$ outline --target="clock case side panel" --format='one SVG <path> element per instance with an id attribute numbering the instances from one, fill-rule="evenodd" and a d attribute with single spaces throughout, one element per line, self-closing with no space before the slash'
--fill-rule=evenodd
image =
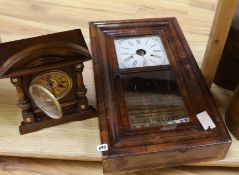
<path id="1" fill-rule="evenodd" d="M 108 144 L 108 145 L 110 149 L 111 142 L 110 144 L 110 140 L 114 140 L 116 136 L 110 135 L 108 131 L 109 127 L 109 122 L 112 122 L 113 119 L 108 117 L 108 111 L 105 103 L 107 98 L 110 98 L 108 97 L 107 96 L 107 91 L 111 91 L 110 87 L 105 84 L 105 77 L 107 77 L 107 72 L 105 72 L 104 66 L 107 66 L 107 64 L 103 65 L 103 62 L 107 61 L 103 59 L 106 57 L 102 57 L 102 55 L 106 54 L 104 52 L 104 41 L 102 44 L 101 38 L 102 40 L 102 35 L 104 35 L 101 31 L 97 29 L 97 26 L 93 23 L 89 23 L 90 36 L 91 40 L 91 44 L 93 63 L 94 73 L 95 85 L 96 93 L 97 107 L 97 111 L 99 122 L 100 133 L 101 139 L 102 144 Z M 103 156 L 107 156 L 107 151 L 105 151 L 104 153 L 103 151 Z M 98 60 L 102 59 L 101 61 Z"/>
<path id="2" fill-rule="evenodd" d="M 195 77 L 205 97 L 205 99 L 201 99 L 206 102 L 206 106 L 209 108 L 212 113 L 213 120 L 216 122 L 216 126 L 219 128 L 220 134 L 220 139 L 228 142 L 229 146 L 231 144 L 231 140 L 232 141 L 224 121 L 220 113 L 214 100 L 213 96 L 208 87 L 205 80 L 197 63 L 190 48 L 188 43 L 178 22 L 176 18 L 172 21 L 175 27 L 179 40 L 183 43 L 184 49 L 186 52 L 188 56 L 188 60 L 191 65 L 192 68 L 191 69 L 192 74 L 196 76 Z"/>
<path id="3" fill-rule="evenodd" d="M 109 151 L 103 152 L 104 158 L 103 163 L 106 171 L 110 172 L 117 168 L 109 164 L 116 162 L 117 167 L 123 161 L 131 160 L 136 163 L 138 159 L 133 157 L 136 155 L 145 156 L 145 159 L 152 163 L 149 155 L 158 154 L 160 160 L 160 154 L 164 154 L 169 156 L 176 150 L 180 151 L 181 158 L 177 159 L 178 163 L 174 163 L 177 164 L 184 163 L 184 159 L 188 159 L 188 163 L 196 161 L 207 160 L 216 159 L 223 158 L 230 147 L 231 141 L 227 131 L 213 101 L 209 91 L 206 87 L 203 80 L 199 69 L 179 26 L 175 18 L 166 18 L 162 19 L 132 20 L 122 21 L 100 22 L 90 23 L 90 28 L 92 43 L 92 50 L 93 56 L 95 77 L 100 127 L 101 131 L 101 137 L 102 143 L 109 143 Z M 112 45 L 111 46 L 106 42 L 108 35 L 115 35 L 116 29 L 122 31 L 122 33 L 129 33 L 133 35 L 137 29 L 142 27 L 143 24 L 148 23 L 153 31 L 154 24 L 161 20 L 165 24 L 169 26 L 176 31 L 170 33 L 179 38 L 177 42 L 173 40 L 168 42 L 174 44 L 176 49 L 173 54 L 180 58 L 176 61 L 184 67 L 179 69 L 185 69 L 184 73 L 181 77 L 178 73 L 178 78 L 183 78 L 187 83 L 187 89 L 189 89 L 191 94 L 200 92 L 194 96 L 203 96 L 197 99 L 198 103 L 202 102 L 203 105 L 197 107 L 198 111 L 193 112 L 194 116 L 203 109 L 208 109 L 211 116 L 216 124 L 217 128 L 215 132 L 205 131 L 205 140 L 195 138 L 192 145 L 191 142 L 178 143 L 176 141 L 174 145 L 167 149 L 167 145 L 157 153 L 158 149 L 161 147 L 156 145 L 152 145 L 137 147 L 128 147 L 126 143 L 119 147 L 114 147 L 115 145 L 111 143 L 112 137 L 116 133 L 111 129 L 121 123 L 118 121 L 112 121 L 116 118 L 112 114 L 109 116 L 109 111 L 112 110 L 113 104 L 109 105 L 109 99 L 104 98 L 114 91 L 112 88 L 112 84 L 106 84 L 110 81 L 109 72 L 109 67 L 107 59 L 112 57 Z M 206 152 L 207 148 L 213 149 L 214 146 L 220 152 L 220 156 L 214 153 L 212 157 L 209 157 L 203 153 L 201 151 Z M 186 73 L 195 74 L 190 77 L 196 84 L 200 84 L 199 85 L 194 92 L 194 86 L 190 86 L 190 80 L 185 80 L 187 76 Z M 159 162 L 152 166 L 148 166 L 144 168 L 172 166 L 169 162 Z M 121 171 L 139 169 L 141 167 L 133 164 L 127 168 L 122 165 L 124 170 L 118 170 Z M 138 23 L 137 28 L 131 31 L 127 26 L 132 23 Z M 119 142 L 123 143 L 123 138 L 125 133 L 122 132 L 118 139 Z M 131 144 L 133 141 L 126 138 L 125 141 Z M 210 103 L 205 103 L 205 99 L 209 98 Z M 193 132 L 194 136 L 197 137 L 197 133 Z M 200 156 L 198 157 L 198 152 L 201 152 Z M 195 160 L 192 158 L 195 153 Z M 181 144 L 181 146 L 177 146 L 177 144 Z M 107 170 L 107 167 L 112 170 Z M 189 157 L 185 158 L 184 155 Z"/>

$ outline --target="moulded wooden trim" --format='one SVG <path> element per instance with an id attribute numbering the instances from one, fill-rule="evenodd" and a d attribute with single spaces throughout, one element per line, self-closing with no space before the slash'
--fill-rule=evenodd
<path id="1" fill-rule="evenodd" d="M 0 78 L 2 77 L 9 77 L 9 75 L 7 76 L 6 75 L 13 72 L 18 71 L 18 73 L 14 73 L 14 76 L 18 76 L 23 75 L 27 72 L 17 70 L 17 68 L 12 69 L 17 63 L 20 70 L 21 69 L 27 64 L 36 58 L 49 57 L 54 59 L 54 57 L 60 57 L 65 59 L 60 63 L 62 64 L 67 63 L 66 54 L 68 58 L 70 54 L 71 55 L 75 55 L 76 56 L 71 59 L 77 60 L 79 62 L 90 60 L 91 58 L 89 51 L 85 48 L 79 45 L 73 43 L 63 42 L 52 42 L 42 45 L 38 45 L 32 46 L 21 51 L 8 58 L 6 62 L 3 63 L 0 68 Z M 30 69 L 30 70 L 34 70 L 34 67 Z"/>
<path id="2" fill-rule="evenodd" d="M 221 153 L 225 155 L 230 145 L 230 137 L 227 131 L 209 91 L 206 86 L 192 53 L 176 19 L 177 18 L 165 18 L 161 19 L 123 20 L 115 21 L 90 23 L 90 32 L 93 58 L 98 110 L 99 119 L 101 134 L 101 142 L 109 145 L 109 150 L 103 153 L 105 165 L 110 167 L 113 171 L 117 171 L 109 164 L 122 159 L 129 160 L 135 155 L 145 155 L 149 153 L 153 153 L 160 152 L 168 155 L 177 150 L 183 150 L 192 147 L 197 148 L 211 146 L 218 144 L 225 144 Z M 154 34 L 158 34 L 162 32 L 163 37 L 161 36 L 180 90 L 189 114 L 193 122 L 183 125 L 180 131 L 171 131 L 163 132 L 156 128 L 151 129 L 152 132 L 146 132 L 148 128 L 137 130 L 130 130 L 124 115 L 127 115 L 127 111 L 119 78 L 122 75 L 131 72 L 135 73 L 143 71 L 147 73 L 150 69 L 129 69 L 125 71 L 119 70 L 115 52 L 113 38 L 121 36 L 130 36 Z M 204 131 L 195 116 L 202 111 L 207 111 L 217 126 L 214 130 Z M 207 156 L 200 155 L 202 159 L 206 160 Z M 162 25 L 159 24 L 162 19 Z M 161 70 L 159 65 L 158 70 L 157 71 Z M 151 69 L 153 72 L 157 69 Z M 160 132 L 161 135 L 156 135 Z M 189 130 L 187 127 L 191 127 Z"/>

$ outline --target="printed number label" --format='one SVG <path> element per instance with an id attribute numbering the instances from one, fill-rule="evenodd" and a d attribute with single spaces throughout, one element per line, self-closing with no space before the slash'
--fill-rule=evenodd
<path id="1" fill-rule="evenodd" d="M 97 151 L 101 152 L 109 150 L 108 149 L 108 145 L 107 144 L 103 144 L 101 145 L 97 145 Z"/>

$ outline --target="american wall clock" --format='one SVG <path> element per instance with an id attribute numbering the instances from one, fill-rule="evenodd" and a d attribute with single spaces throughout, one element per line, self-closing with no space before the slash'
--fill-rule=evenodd
<path id="1" fill-rule="evenodd" d="M 103 151 L 103 168 L 105 173 L 109 173 L 131 171 L 150 168 L 167 167 L 196 162 L 220 159 L 224 158 L 230 146 L 231 141 L 222 119 L 213 101 L 209 90 L 206 86 L 197 64 L 181 30 L 176 18 L 164 18 L 156 19 L 90 22 L 90 33 L 94 67 L 100 129 L 102 144 L 107 144 L 108 150 Z M 214 127 L 204 128 L 205 122 L 213 123 Z M 206 121 L 199 120 L 199 114 L 206 116 Z"/>
<path id="2" fill-rule="evenodd" d="M 91 60 L 91 57 L 80 29 L 75 30 L 48 35 L 0 44 L 0 78 L 10 78 L 12 83 L 16 88 L 18 96 L 18 105 L 22 111 L 22 116 L 23 120 L 19 128 L 20 133 L 24 134 L 40 130 L 40 129 L 76 120 L 82 120 L 96 116 L 96 112 L 92 106 L 88 105 L 88 101 L 86 95 L 87 90 L 84 84 L 82 74 L 84 66 L 82 62 Z"/>

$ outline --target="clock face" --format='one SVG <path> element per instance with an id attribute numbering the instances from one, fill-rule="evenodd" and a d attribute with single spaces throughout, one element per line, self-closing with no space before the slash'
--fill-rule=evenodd
<path id="1" fill-rule="evenodd" d="M 129 68 L 143 67 L 154 66 L 165 65 L 169 65 L 169 61 L 164 48 L 163 44 L 159 35 L 152 35 L 148 36 L 142 36 L 132 37 L 122 38 L 118 38 L 114 40 L 116 51 L 118 63 L 120 69 Z"/>
<path id="2" fill-rule="evenodd" d="M 32 80 L 31 85 L 36 84 L 38 84 L 44 87 L 52 93 L 57 99 L 61 99 L 62 98 L 68 94 L 72 87 L 72 80 L 70 76 L 66 73 L 62 71 L 53 70 L 55 71 L 51 71 L 41 74 Z"/>

